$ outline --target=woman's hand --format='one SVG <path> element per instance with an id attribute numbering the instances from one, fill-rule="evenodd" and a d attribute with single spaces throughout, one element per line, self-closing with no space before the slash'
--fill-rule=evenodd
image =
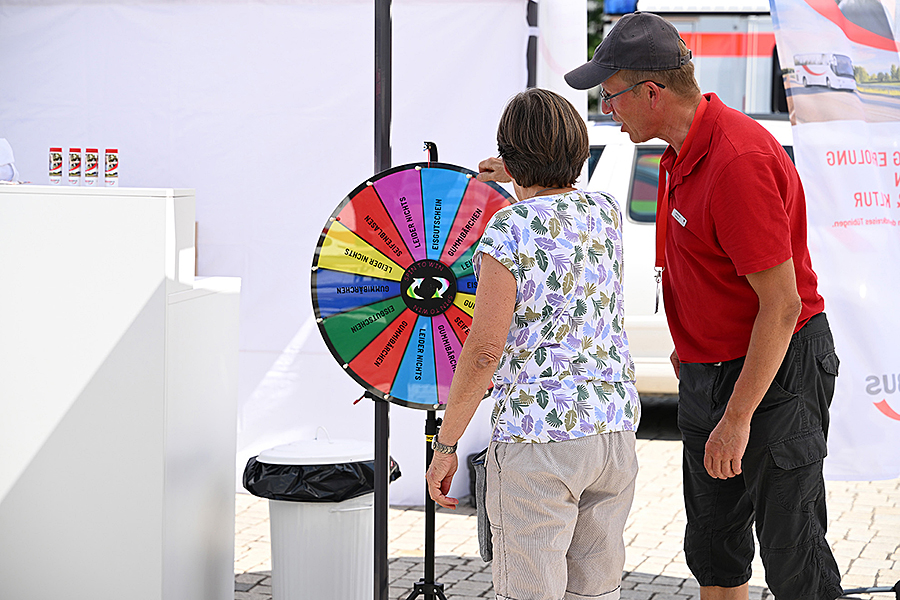
<path id="1" fill-rule="evenodd" d="M 458 458 L 456 453 L 450 454 L 435 452 L 425 477 L 428 491 L 431 498 L 438 504 L 446 508 L 455 509 L 458 504 L 458 499 L 447 496 L 454 475 L 458 468 Z"/>
<path id="2" fill-rule="evenodd" d="M 478 166 L 479 170 L 477 177 L 478 181 L 489 182 L 507 183 L 512 181 L 511 177 L 508 173 L 502 159 L 497 157 L 490 157 L 480 162 Z"/>

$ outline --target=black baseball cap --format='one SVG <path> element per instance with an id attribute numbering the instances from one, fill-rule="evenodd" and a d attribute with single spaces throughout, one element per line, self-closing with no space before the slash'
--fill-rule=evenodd
<path id="1" fill-rule="evenodd" d="M 655 71 L 676 69 L 688 63 L 693 55 L 690 51 L 682 57 L 680 45 L 681 37 L 673 25 L 658 15 L 642 12 L 634 12 L 621 17 L 597 48 L 591 60 L 566 74 L 565 79 L 569 85 L 576 89 L 590 89 L 600 84 L 620 70 L 644 70 Z"/>

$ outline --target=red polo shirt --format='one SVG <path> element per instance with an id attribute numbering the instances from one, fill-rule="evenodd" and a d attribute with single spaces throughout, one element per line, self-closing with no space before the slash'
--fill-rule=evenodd
<path id="1" fill-rule="evenodd" d="M 775 138 L 751 118 L 724 105 L 715 94 L 705 94 L 709 104 L 701 120 L 691 123 L 694 139 L 679 162 L 672 146 L 666 149 L 660 163 L 669 175 L 669 190 L 663 288 L 666 315 L 679 359 L 683 362 L 717 362 L 746 356 L 752 328 L 759 308 L 758 297 L 746 279 L 747 274 L 763 271 L 793 258 L 802 310 L 795 332 L 824 308 L 824 301 L 817 291 L 817 278 L 813 270 L 807 246 L 807 226 L 804 190 L 793 163 Z"/>

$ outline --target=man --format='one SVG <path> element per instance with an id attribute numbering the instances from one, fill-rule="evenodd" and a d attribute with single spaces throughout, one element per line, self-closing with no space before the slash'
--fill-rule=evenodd
<path id="1" fill-rule="evenodd" d="M 806 244 L 805 196 L 796 169 L 780 145 L 754 120 L 725 106 L 715 94 L 701 94 L 693 74 L 691 55 L 674 26 L 655 14 L 635 13 L 620 18 L 588 63 L 565 75 L 568 83 L 579 90 L 601 85 L 602 107 L 636 143 L 658 137 L 670 143 L 660 163 L 668 179 L 661 179 L 657 226 L 665 251 L 657 251 L 667 317 L 675 345 L 672 362 L 679 380 L 679 423 L 683 436 L 684 493 L 688 521 L 685 537 L 685 559 L 701 586 L 702 600 L 747 599 L 754 545 L 751 528 L 755 520 L 767 584 L 779 600 L 832 600 L 842 594 L 838 568 L 824 536 L 827 523 L 822 472 L 830 402 L 839 365 Z M 491 178 L 492 163 L 484 161 L 482 179 Z"/>

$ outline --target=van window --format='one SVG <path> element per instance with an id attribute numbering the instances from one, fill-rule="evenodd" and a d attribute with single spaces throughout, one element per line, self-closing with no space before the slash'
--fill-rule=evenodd
<path id="1" fill-rule="evenodd" d="M 628 199 L 628 208 L 627 213 L 630 219 L 637 222 L 655 223 L 659 166 L 665 147 L 637 147 L 633 170 L 631 177 L 631 188 Z M 782 146 L 792 161 L 794 161 L 794 154 L 792 145 Z"/>
<path id="2" fill-rule="evenodd" d="M 665 149 L 664 145 L 657 147 L 637 147 L 631 180 L 631 188 L 628 199 L 628 217 L 635 221 L 651 223 L 655 221 L 655 216 L 657 200 L 657 187 L 660 159 Z"/>
<path id="3" fill-rule="evenodd" d="M 788 155 L 792 162 L 796 163 L 794 155 L 793 147 L 791 146 L 783 146 L 784 149 Z"/>
<path id="4" fill-rule="evenodd" d="M 590 179 L 593 174 L 600 157 L 606 146 L 600 145 L 595 146 L 590 146 L 590 155 L 588 159 L 588 182 Z"/>

